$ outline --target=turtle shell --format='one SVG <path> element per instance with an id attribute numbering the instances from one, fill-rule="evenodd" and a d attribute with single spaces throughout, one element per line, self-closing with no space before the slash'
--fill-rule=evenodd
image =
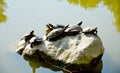
<path id="1" fill-rule="evenodd" d="M 47 39 L 51 39 L 56 37 L 62 34 L 63 33 L 63 29 L 59 28 L 57 29 L 53 29 L 49 34 L 48 32 Z"/>
<path id="2" fill-rule="evenodd" d="M 85 28 L 82 32 L 85 33 L 95 33 L 96 32 L 97 34 L 97 27 L 89 27 Z"/>
<path id="3" fill-rule="evenodd" d="M 82 27 L 81 26 L 82 22 L 81 22 L 78 24 L 71 25 L 65 30 L 66 34 L 78 34 L 81 30 L 82 32 Z"/>
<path id="4" fill-rule="evenodd" d="M 66 26 L 59 24 L 58 24 L 54 27 L 57 28 L 64 28 Z"/>
<path id="5" fill-rule="evenodd" d="M 32 47 L 40 45 L 41 41 L 42 43 L 42 38 L 41 38 L 37 36 L 33 37 L 30 39 L 31 48 Z"/>
<path id="6" fill-rule="evenodd" d="M 53 30 L 57 28 L 62 28 L 62 29 L 66 26 L 58 24 L 55 26 L 49 23 L 50 24 L 46 24 L 46 35 L 48 35 L 48 33 L 49 33 Z"/>
<path id="7" fill-rule="evenodd" d="M 66 28 L 65 32 L 74 32 L 72 33 L 77 32 L 83 31 L 81 30 L 83 29 L 79 26 L 73 26 L 75 25 L 71 26 L 67 29 Z"/>
<path id="8" fill-rule="evenodd" d="M 61 28 L 57 28 L 52 30 L 52 31 L 48 33 L 47 38 L 47 39 L 52 40 L 50 39 L 54 39 L 62 34 L 63 34 L 63 33 L 65 30 L 69 25 L 65 26 L 67 27 Z"/>
<path id="9" fill-rule="evenodd" d="M 34 31 L 33 29 L 29 34 L 27 34 L 22 38 L 21 39 L 21 40 L 25 40 L 25 42 L 29 42 L 30 39 L 35 36 Z"/>

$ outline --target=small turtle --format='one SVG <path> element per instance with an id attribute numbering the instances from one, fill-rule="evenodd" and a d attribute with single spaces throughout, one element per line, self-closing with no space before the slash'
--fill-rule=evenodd
<path id="1" fill-rule="evenodd" d="M 30 43 L 30 39 L 35 36 L 34 34 L 34 30 L 33 30 L 28 34 L 27 34 L 23 37 L 22 38 L 19 42 L 17 46 L 16 52 L 21 55 L 22 55 L 22 53 L 28 43 Z"/>
<path id="2" fill-rule="evenodd" d="M 53 25 L 49 23 L 50 24 L 46 24 L 46 35 L 52 31 L 53 29 L 60 28 L 64 28 L 66 26 L 62 25 L 58 24 L 59 25 L 53 26 Z"/>
<path id="3" fill-rule="evenodd" d="M 86 34 L 91 33 L 97 35 L 97 27 L 88 27 L 86 28 L 81 32 Z"/>
<path id="4" fill-rule="evenodd" d="M 30 40 L 31 48 L 33 48 L 35 46 L 41 45 L 39 44 L 42 43 L 42 38 L 35 36 L 36 37 L 32 37 Z"/>
<path id="5" fill-rule="evenodd" d="M 29 42 L 30 39 L 35 36 L 34 31 L 33 29 L 30 33 L 25 35 L 21 40 L 26 40 L 24 41 Z"/>
<path id="6" fill-rule="evenodd" d="M 27 57 L 32 58 L 34 55 L 35 57 L 35 54 L 39 49 L 42 42 L 42 38 L 35 36 L 36 37 L 32 37 L 30 40 L 30 43 L 26 45 L 25 49 L 24 49 L 22 54 L 25 59 L 27 59 Z"/>
<path id="7" fill-rule="evenodd" d="M 82 24 L 82 20 L 81 22 L 77 24 L 71 25 L 65 30 L 65 33 L 68 35 L 73 35 L 77 34 L 82 31 L 81 24 Z"/>
<path id="8" fill-rule="evenodd" d="M 68 27 L 70 25 L 68 25 L 63 28 L 56 28 L 54 29 L 49 33 L 48 34 L 46 37 L 48 40 L 52 40 L 56 39 L 56 38 L 61 36 Z"/>

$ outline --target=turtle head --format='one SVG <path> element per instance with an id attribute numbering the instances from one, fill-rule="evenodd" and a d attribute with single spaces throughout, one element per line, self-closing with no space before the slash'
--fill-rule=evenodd
<path id="1" fill-rule="evenodd" d="M 29 35 L 34 35 L 34 30 L 32 30 Z"/>
<path id="2" fill-rule="evenodd" d="M 50 24 L 46 24 L 46 35 L 54 29 L 56 28 L 51 24 L 49 23 Z"/>

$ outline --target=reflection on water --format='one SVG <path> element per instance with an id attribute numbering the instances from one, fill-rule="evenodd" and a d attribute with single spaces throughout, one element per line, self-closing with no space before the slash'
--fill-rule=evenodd
<path id="1" fill-rule="evenodd" d="M 120 0 L 67 0 L 70 4 L 79 5 L 84 8 L 86 9 L 89 8 L 93 8 L 97 7 L 99 3 L 103 1 L 103 3 L 106 7 L 107 6 L 108 9 L 114 14 L 115 20 L 115 25 L 118 31 L 120 32 L 120 3 L 119 5 L 120 1 Z"/>
<path id="2" fill-rule="evenodd" d="M 6 22 L 7 17 L 4 13 L 5 9 L 7 6 L 6 2 L 4 0 L 0 0 L 0 23 L 5 22 Z"/>
<path id="3" fill-rule="evenodd" d="M 41 67 L 46 68 L 48 68 L 54 71 L 60 71 L 60 68 L 55 65 L 54 65 L 51 63 L 41 58 L 38 54 L 39 53 L 35 53 L 32 57 L 26 56 L 24 56 L 24 60 L 28 61 L 29 63 L 29 65 L 32 69 L 32 73 L 36 73 L 36 69 Z"/>
<path id="4" fill-rule="evenodd" d="M 101 61 L 94 65 L 90 67 L 87 67 L 83 68 L 83 66 L 78 67 L 77 65 L 63 64 L 63 62 L 50 60 L 51 59 L 48 60 L 41 57 L 40 57 L 38 53 L 36 53 L 32 56 L 24 56 L 24 59 L 29 62 L 29 65 L 32 69 L 32 73 L 36 73 L 36 69 L 41 67 L 45 68 L 49 68 L 51 70 L 56 72 L 57 71 L 62 71 L 64 73 L 101 73 L 103 64 L 102 61 Z"/>

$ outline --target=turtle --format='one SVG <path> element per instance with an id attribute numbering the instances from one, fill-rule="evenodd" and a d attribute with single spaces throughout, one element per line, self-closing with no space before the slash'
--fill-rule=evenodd
<path id="1" fill-rule="evenodd" d="M 30 33 L 25 35 L 21 40 L 25 40 L 25 42 L 29 42 L 30 39 L 35 36 L 34 31 L 33 29 Z"/>
<path id="2" fill-rule="evenodd" d="M 34 30 L 33 30 L 28 34 L 27 34 L 23 37 L 22 37 L 17 46 L 16 52 L 21 55 L 22 55 L 23 50 L 25 49 L 26 45 L 30 43 L 30 39 L 35 36 L 34 34 Z"/>
<path id="3" fill-rule="evenodd" d="M 41 38 L 37 36 L 34 36 L 36 37 L 32 37 L 30 40 L 30 43 L 26 45 L 25 49 L 24 49 L 22 54 L 25 59 L 27 59 L 27 57 L 32 58 L 34 57 L 32 56 L 35 56 L 39 50 L 40 46 L 42 42 L 42 38 Z"/>
<path id="4" fill-rule="evenodd" d="M 82 30 L 82 26 L 81 28 L 82 20 L 81 22 L 77 24 L 71 25 L 65 30 L 65 33 L 68 35 L 75 35 L 81 32 Z"/>
<path id="5" fill-rule="evenodd" d="M 54 26 L 50 23 L 48 24 L 46 24 L 46 35 L 52 31 L 53 29 L 60 28 L 64 28 L 66 26 L 62 25 L 58 24 L 59 25 Z"/>
<path id="6" fill-rule="evenodd" d="M 30 40 L 31 48 L 33 48 L 35 46 L 41 45 L 39 44 L 42 43 L 42 38 L 35 36 L 36 37 L 32 37 Z"/>
<path id="7" fill-rule="evenodd" d="M 58 38 L 59 36 L 60 38 L 63 33 L 64 35 L 64 31 L 68 28 L 69 25 L 68 25 L 63 28 L 57 28 L 53 29 L 50 33 L 48 33 L 46 37 L 48 41 L 49 40 L 54 40 Z"/>
<path id="8" fill-rule="evenodd" d="M 88 27 L 86 28 L 81 32 L 87 34 L 91 33 L 97 35 L 97 27 Z"/>

